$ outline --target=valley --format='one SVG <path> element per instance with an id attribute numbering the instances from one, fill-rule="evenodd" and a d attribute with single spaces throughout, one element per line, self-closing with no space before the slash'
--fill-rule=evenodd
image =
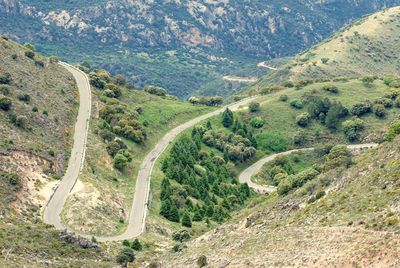
<path id="1" fill-rule="evenodd" d="M 396 42 L 400 33 L 400 7 L 387 8 L 360 18 L 366 12 L 398 4 L 394 1 L 347 3 L 345 9 L 337 0 L 318 3 L 300 0 L 284 4 L 272 0 L 266 8 L 263 1 L 245 5 L 229 1 L 169 2 L 164 5 L 156 1 L 91 1 L 79 4 L 74 0 L 64 3 L 0 1 L 0 31 L 5 34 L 0 39 L 0 265 L 6 267 L 384 267 L 400 266 L 400 82 Z M 19 16 L 18 23 L 29 24 L 41 38 L 32 37 L 11 19 Z M 14 39 L 35 40 L 35 44 L 20 44 L 10 39 L 10 34 Z M 283 37 L 294 28 L 297 42 Z M 316 44 L 345 23 L 355 20 L 320 43 Z M 39 51 L 67 58 L 69 63 L 61 62 L 57 56 L 44 56 Z M 115 47 L 126 52 L 122 59 L 114 53 Z M 59 50 L 56 40 L 63 40 L 67 46 Z M 267 30 L 261 30 L 261 24 L 267 17 Z M 246 35 L 258 31 L 250 41 Z M 160 18 L 168 10 L 169 17 Z M 134 39 L 137 47 L 131 48 Z"/>

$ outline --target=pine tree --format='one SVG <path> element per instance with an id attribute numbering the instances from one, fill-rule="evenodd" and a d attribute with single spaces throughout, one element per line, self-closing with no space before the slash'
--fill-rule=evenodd
<path id="1" fill-rule="evenodd" d="M 167 219 L 174 222 L 178 222 L 178 224 L 180 220 L 178 207 L 174 204 L 172 203 L 170 207 L 169 213 L 169 217 Z"/>
<path id="2" fill-rule="evenodd" d="M 223 126 L 227 128 L 231 126 L 232 126 L 233 122 L 233 115 L 232 111 L 228 108 L 225 108 L 227 109 L 223 112 L 222 117 L 222 122 Z"/>
<path id="3" fill-rule="evenodd" d="M 192 226 L 192 221 L 188 213 L 186 212 L 185 212 L 182 218 L 182 226 L 191 228 Z"/>
<path id="4" fill-rule="evenodd" d="M 206 124 L 207 129 L 210 130 L 212 129 L 212 125 L 209 119 Z"/>
<path id="5" fill-rule="evenodd" d="M 200 211 L 198 210 L 195 211 L 195 212 L 192 220 L 195 221 L 200 221 L 204 218 L 203 217 Z"/>

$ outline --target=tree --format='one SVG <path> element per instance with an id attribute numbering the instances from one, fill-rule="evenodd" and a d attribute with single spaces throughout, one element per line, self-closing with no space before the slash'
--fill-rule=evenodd
<path id="1" fill-rule="evenodd" d="M 16 118 L 16 120 L 15 125 L 21 128 L 25 129 L 27 127 L 28 119 L 26 116 L 22 115 L 18 115 Z"/>
<path id="2" fill-rule="evenodd" d="M 30 51 L 25 51 L 25 56 L 31 59 L 33 59 L 35 57 L 35 53 L 33 51 L 29 50 Z"/>
<path id="3" fill-rule="evenodd" d="M 349 140 L 350 141 L 355 141 L 359 140 L 361 132 L 364 128 L 364 122 L 360 119 L 356 118 L 358 119 L 350 120 L 348 120 L 343 123 L 343 130 L 346 136 Z"/>
<path id="4" fill-rule="evenodd" d="M 336 129 L 337 128 L 340 121 L 340 120 L 348 115 L 348 110 L 339 102 L 333 102 L 326 116 L 325 120 L 325 124 L 328 128 L 332 129 Z"/>
<path id="5" fill-rule="evenodd" d="M 116 75 L 114 78 L 114 82 L 118 85 L 123 86 L 126 84 L 126 78 L 124 76 L 120 75 Z"/>
<path id="6" fill-rule="evenodd" d="M 225 108 L 227 109 L 223 112 L 222 117 L 222 122 L 223 126 L 227 128 L 231 126 L 232 126 L 233 122 L 233 113 L 229 108 Z"/>
<path id="7" fill-rule="evenodd" d="M 182 220 L 182 226 L 191 228 L 192 226 L 192 221 L 189 214 L 186 211 L 183 215 Z"/>
<path id="8" fill-rule="evenodd" d="M 394 121 L 390 126 L 389 130 L 385 133 L 385 139 L 390 142 L 394 140 L 396 136 L 400 134 L 400 121 Z"/>
<path id="9" fill-rule="evenodd" d="M 285 95 L 282 95 L 279 97 L 280 101 L 285 102 L 289 100 L 287 99 L 289 99 L 287 95 L 283 94 Z"/>
<path id="10" fill-rule="evenodd" d="M 123 246 L 128 247 L 130 246 L 130 244 L 128 240 L 123 240 L 122 243 Z"/>
<path id="11" fill-rule="evenodd" d="M 370 87 L 375 80 L 375 78 L 371 76 L 364 76 L 361 80 L 365 86 Z"/>
<path id="12" fill-rule="evenodd" d="M 352 106 L 351 111 L 350 109 L 351 114 L 358 116 L 359 116 L 372 112 L 372 105 L 369 101 L 365 101 L 365 102 L 358 103 Z"/>
<path id="13" fill-rule="evenodd" d="M 250 112 L 255 113 L 253 112 L 258 112 L 260 109 L 260 103 L 256 102 L 252 102 L 249 104 L 249 108 Z"/>
<path id="14" fill-rule="evenodd" d="M 332 169 L 338 167 L 343 166 L 347 168 L 352 162 L 352 154 L 351 152 L 346 146 L 342 145 L 337 145 L 331 149 L 329 153 L 326 157 L 325 163 L 324 166 L 326 170 Z"/>
<path id="15" fill-rule="evenodd" d="M 5 111 L 9 111 L 11 109 L 12 103 L 11 99 L 5 97 L 1 97 L 3 98 L 0 98 L 0 109 L 4 110 Z"/>
<path id="16" fill-rule="evenodd" d="M 145 86 L 144 91 L 150 94 L 151 94 L 159 96 L 165 96 L 167 95 L 167 91 L 164 88 L 156 86 Z"/>
<path id="17" fill-rule="evenodd" d="M 127 166 L 128 162 L 129 162 L 127 157 L 123 154 L 121 153 L 117 153 L 114 158 L 114 167 L 121 171 Z"/>
<path id="18" fill-rule="evenodd" d="M 1 75 L 0 76 L 0 84 L 10 84 L 11 82 L 11 75 L 9 73 L 5 73 Z"/>
<path id="19" fill-rule="evenodd" d="M 301 109 L 303 108 L 303 104 L 302 101 L 298 100 L 294 100 L 290 102 L 290 105 L 295 108 L 297 109 Z"/>
<path id="20" fill-rule="evenodd" d="M 127 263 L 132 262 L 136 259 L 135 258 L 134 252 L 131 248 L 127 247 L 124 247 L 119 253 L 116 258 L 117 262 L 120 264 L 124 267 L 126 267 Z"/>
<path id="21" fill-rule="evenodd" d="M 135 239 L 132 243 L 131 248 L 137 251 L 141 251 L 143 247 L 142 246 L 142 245 L 138 239 Z"/>

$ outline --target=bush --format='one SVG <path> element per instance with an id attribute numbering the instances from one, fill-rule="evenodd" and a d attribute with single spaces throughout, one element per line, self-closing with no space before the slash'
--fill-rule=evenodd
<path id="1" fill-rule="evenodd" d="M 352 107 L 350 110 L 351 114 L 358 116 L 359 116 L 372 112 L 372 105 L 369 101 L 365 101 L 365 102 L 358 103 L 352 106 Z"/>
<path id="2" fill-rule="evenodd" d="M 122 86 L 126 85 L 127 82 L 125 77 L 121 75 L 116 75 L 113 80 L 114 80 L 114 84 L 115 83 L 118 85 Z"/>
<path id="3" fill-rule="evenodd" d="M 375 77 L 370 76 L 366 76 L 361 79 L 361 80 L 365 86 L 370 87 L 375 80 Z"/>
<path id="4" fill-rule="evenodd" d="M 283 94 L 285 95 L 282 95 L 279 97 L 280 101 L 285 102 L 289 100 L 287 99 L 289 99 L 287 95 Z"/>
<path id="5" fill-rule="evenodd" d="M 114 167 L 121 171 L 128 165 L 128 159 L 124 154 L 119 152 L 119 153 L 116 154 L 114 158 Z"/>
<path id="6" fill-rule="evenodd" d="M 309 123 L 311 119 L 311 117 L 309 113 L 305 112 L 301 114 L 296 117 L 296 122 L 299 126 L 304 127 L 306 127 Z"/>
<path id="7" fill-rule="evenodd" d="M 5 96 L 8 96 L 10 93 L 10 89 L 6 86 L 2 86 L 0 89 L 1 94 Z"/>
<path id="8" fill-rule="evenodd" d="M 324 85 L 322 88 L 322 90 L 335 94 L 339 93 L 339 89 L 336 86 L 332 85 Z"/>
<path id="9" fill-rule="evenodd" d="M 1 99 L 0 97 L 0 109 L 5 110 L 3 111 L 8 111 L 10 110 L 12 106 L 12 102 L 11 99 L 10 99 L 6 97 L 2 97 Z"/>
<path id="10" fill-rule="evenodd" d="M 286 139 L 279 134 L 270 132 L 265 132 L 267 133 L 262 133 L 257 135 L 256 138 L 258 146 L 264 150 L 264 151 L 271 152 L 281 152 L 286 150 L 288 146 Z"/>
<path id="11" fill-rule="evenodd" d="M 352 120 L 348 120 L 343 123 L 343 130 L 345 134 L 349 141 L 355 141 L 359 140 L 361 133 L 364 128 L 364 122 L 360 119 L 356 119 Z"/>
<path id="12" fill-rule="evenodd" d="M 25 51 L 25 56 L 31 59 L 33 59 L 35 57 L 35 53 L 33 51 L 29 50 L 30 51 Z"/>
<path id="13" fill-rule="evenodd" d="M 328 112 L 326 115 L 325 120 L 325 124 L 328 128 L 333 129 L 337 129 L 339 124 L 340 120 L 348 115 L 348 109 L 345 107 L 339 102 L 333 102 L 330 107 Z"/>
<path id="14" fill-rule="evenodd" d="M 5 74 L 1 74 L 0 77 L 0 84 L 10 84 L 11 82 L 11 75 L 8 73 L 3 73 Z"/>
<path id="15" fill-rule="evenodd" d="M 300 100 L 294 100 L 290 102 L 290 105 L 295 108 L 298 109 L 302 109 L 303 107 L 303 102 Z"/>
<path id="16" fill-rule="evenodd" d="M 392 142 L 396 136 L 400 134 L 400 121 L 394 121 L 389 128 L 389 129 L 385 134 L 385 140 Z"/>
<path id="17" fill-rule="evenodd" d="M 324 166 L 326 171 L 327 170 L 328 170 L 339 167 L 346 167 L 346 168 L 350 166 L 352 162 L 352 154 L 350 150 L 344 145 L 337 145 L 332 148 L 329 153 L 326 157 Z"/>
<path id="18" fill-rule="evenodd" d="M 327 64 L 329 62 L 329 58 L 321 58 L 321 62 L 324 64 Z"/>
<path id="19" fill-rule="evenodd" d="M 102 90 L 105 88 L 106 84 L 107 84 L 105 80 L 94 74 L 91 74 L 90 77 L 90 83 L 92 86 Z"/>
<path id="20" fill-rule="evenodd" d="M 291 81 L 286 81 L 282 83 L 283 86 L 287 88 L 293 88 L 294 87 L 294 83 Z"/>
<path id="21" fill-rule="evenodd" d="M 186 230 L 182 230 L 180 231 L 174 232 L 172 236 L 172 238 L 175 242 L 176 241 L 182 242 L 189 241 L 191 237 L 190 233 Z"/>
<path id="22" fill-rule="evenodd" d="M 50 56 L 49 58 L 49 62 L 52 64 L 60 62 L 59 61 L 58 57 L 54 56 Z"/>
<path id="23" fill-rule="evenodd" d="M 305 132 L 301 131 L 301 132 L 296 133 L 294 137 L 293 138 L 293 144 L 295 145 L 299 145 L 297 146 L 303 145 L 307 142 L 308 138 L 308 136 Z"/>
<path id="24" fill-rule="evenodd" d="M 135 258 L 134 252 L 131 248 L 127 247 L 124 247 L 119 253 L 116 258 L 117 262 L 122 265 L 125 266 L 126 266 L 127 263 L 132 262 L 136 259 Z"/>
<path id="25" fill-rule="evenodd" d="M 277 193 L 280 195 L 287 195 L 290 191 L 292 188 L 292 184 L 290 180 L 288 179 L 284 179 L 283 181 L 282 179 L 278 185 L 277 189 Z"/>
<path id="26" fill-rule="evenodd" d="M 203 255 L 199 257 L 197 261 L 197 265 L 200 267 L 203 267 L 207 265 L 208 264 L 207 259 L 208 258 L 204 255 Z"/>
<path id="27" fill-rule="evenodd" d="M 111 91 L 113 93 L 113 97 L 118 98 L 122 95 L 121 89 L 117 85 L 113 84 L 107 84 L 105 88 L 105 91 Z"/>
<path id="28" fill-rule="evenodd" d="M 265 122 L 264 121 L 261 117 L 255 117 L 250 120 L 250 125 L 255 128 L 261 128 L 263 127 Z"/>
<path id="29" fill-rule="evenodd" d="M 45 66 L 44 62 L 43 61 L 35 60 L 35 66 L 42 68 L 46 67 Z"/>
<path id="30" fill-rule="evenodd" d="M 17 96 L 18 100 L 22 101 L 26 103 L 29 103 L 31 99 L 30 96 L 31 95 L 25 94 L 21 94 Z"/>
<path id="31" fill-rule="evenodd" d="M 132 243 L 131 247 L 133 250 L 140 251 L 144 248 L 143 247 L 139 240 L 137 239 L 135 239 Z"/>
<path id="32" fill-rule="evenodd" d="M 386 111 L 384 105 L 380 104 L 375 104 L 373 107 L 374 112 L 376 116 L 381 118 L 385 117 L 386 113 Z"/>
<path id="33" fill-rule="evenodd" d="M 392 99 L 388 98 L 380 98 L 376 100 L 375 99 L 375 104 L 380 104 L 384 106 L 384 108 L 391 108 L 393 106 L 393 102 Z"/>
<path id="34" fill-rule="evenodd" d="M 159 96 L 165 96 L 167 95 L 167 91 L 164 88 L 156 86 L 145 86 L 144 91 L 150 94 L 151 94 Z"/>
<path id="35" fill-rule="evenodd" d="M 274 92 L 280 91 L 284 89 L 282 86 L 275 84 L 270 84 L 260 90 L 260 94 L 264 95 L 267 94 Z"/>
<path id="36" fill-rule="evenodd" d="M 258 112 L 260 109 L 260 103 L 256 102 L 252 102 L 249 104 L 249 108 L 250 112 L 255 113 L 253 112 Z"/>
<path id="37" fill-rule="evenodd" d="M 28 119 L 27 117 L 23 115 L 20 115 L 16 117 L 15 125 L 18 127 L 25 129 L 27 127 Z"/>

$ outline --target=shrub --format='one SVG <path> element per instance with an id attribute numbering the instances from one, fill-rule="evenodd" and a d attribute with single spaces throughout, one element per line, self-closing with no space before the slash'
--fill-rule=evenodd
<path id="1" fill-rule="evenodd" d="M 375 101 L 376 104 L 380 104 L 384 106 L 384 108 L 391 108 L 393 106 L 393 102 L 392 99 L 388 98 L 380 98 L 376 100 Z"/>
<path id="2" fill-rule="evenodd" d="M 10 89 L 8 87 L 4 86 L 3 85 L 0 89 L 0 93 L 1 91 L 2 95 L 7 96 L 10 94 Z"/>
<path id="3" fill-rule="evenodd" d="M 292 188 L 292 184 L 290 180 L 288 179 L 284 179 L 283 181 L 282 179 L 278 185 L 277 189 L 277 193 L 280 195 L 285 195 L 289 193 Z"/>
<path id="4" fill-rule="evenodd" d="M 172 236 L 172 238 L 174 241 L 185 242 L 185 241 L 189 241 L 191 237 L 190 233 L 186 230 L 179 230 L 181 231 L 174 232 Z"/>
<path id="5" fill-rule="evenodd" d="M 49 62 L 53 64 L 56 63 L 60 62 L 59 61 L 58 57 L 54 56 L 50 56 L 49 58 Z"/>
<path id="6" fill-rule="evenodd" d="M 260 103 L 256 102 L 252 102 L 249 104 L 249 108 L 250 112 L 255 113 L 253 112 L 258 112 L 260 109 Z"/>
<path id="7" fill-rule="evenodd" d="M 277 84 L 270 84 L 260 90 L 260 94 L 264 95 L 267 94 L 274 92 L 280 91 L 284 89 L 283 87 Z"/>
<path id="8" fill-rule="evenodd" d="M 135 258 L 134 252 L 131 248 L 127 247 L 124 247 L 118 254 L 116 258 L 117 262 L 122 265 L 125 266 L 126 266 L 127 263 L 132 262 L 136 259 Z"/>
<path id="9" fill-rule="evenodd" d="M 28 50 L 32 51 L 36 51 L 36 50 L 34 46 L 35 45 L 33 45 L 29 43 L 25 43 L 24 45 Z"/>
<path id="10" fill-rule="evenodd" d="M 16 60 L 18 57 L 18 55 L 16 54 L 12 54 L 11 58 L 14 60 Z"/>
<path id="11" fill-rule="evenodd" d="M 288 102 L 288 96 L 284 94 L 285 95 L 282 95 L 279 97 L 280 101 L 286 102 L 287 100 Z"/>
<path id="12" fill-rule="evenodd" d="M 35 60 L 35 66 L 42 68 L 46 67 L 45 66 L 44 62 L 43 61 Z"/>
<path id="13" fill-rule="evenodd" d="M 385 117 L 386 113 L 386 111 L 384 105 L 380 104 L 375 104 L 373 107 L 374 112 L 376 116 L 381 118 Z"/>
<path id="14" fill-rule="evenodd" d="M 25 129 L 27 125 L 28 121 L 28 118 L 26 116 L 22 115 L 18 115 L 16 118 L 15 125 L 18 127 Z"/>
<path id="15" fill-rule="evenodd" d="M 250 120 L 250 125 L 255 128 L 261 128 L 263 127 L 265 122 L 264 121 L 261 117 L 255 117 Z"/>
<path id="16" fill-rule="evenodd" d="M 294 83 L 291 81 L 286 81 L 282 83 L 283 86 L 289 88 L 293 88 L 294 87 Z"/>
<path id="17" fill-rule="evenodd" d="M 279 134 L 270 132 L 265 132 L 267 133 L 262 133 L 257 135 L 256 138 L 258 146 L 264 150 L 268 152 L 281 152 L 286 150 L 288 146 L 286 139 Z"/>
<path id="18" fill-rule="evenodd" d="M 31 95 L 25 94 L 21 94 L 17 96 L 18 100 L 22 101 L 26 103 L 29 103 L 31 99 L 30 96 Z"/>
<path id="19" fill-rule="evenodd" d="M 297 109 L 301 109 L 303 108 L 303 104 L 301 100 L 294 100 L 290 102 L 290 105 L 295 108 Z"/>
<path id="20" fill-rule="evenodd" d="M 5 74 L 1 74 L 0 77 L 0 84 L 10 84 L 11 82 L 11 75 L 8 73 L 3 73 Z"/>
<path id="21" fill-rule="evenodd" d="M 144 91 L 150 94 L 151 94 L 159 96 L 165 96 L 167 95 L 167 91 L 164 88 L 156 86 L 145 86 Z"/>
<path id="22" fill-rule="evenodd" d="M 389 141 L 393 141 L 396 136 L 400 134 L 400 121 L 394 121 L 389 128 L 389 129 L 385 134 L 385 140 Z"/>
<path id="23" fill-rule="evenodd" d="M 197 265 L 200 267 L 203 267 L 207 265 L 208 264 L 207 259 L 208 258 L 204 255 L 203 255 L 199 257 L 197 261 Z"/>
<path id="24" fill-rule="evenodd" d="M 127 147 L 122 145 L 126 145 L 120 140 L 118 140 L 116 141 L 117 145 L 116 146 L 107 144 L 107 151 L 110 155 L 114 156 L 118 150 L 122 149 L 126 149 Z M 106 129 L 100 129 L 98 133 L 102 140 L 108 142 L 114 141 L 115 137 L 115 135 L 110 131 Z M 115 152 L 113 148 L 118 148 Z M 119 142 L 121 142 L 121 146 L 120 144 Z"/>
<path id="25" fill-rule="evenodd" d="M 122 94 L 120 87 L 114 84 L 107 84 L 105 88 L 105 91 L 112 91 L 115 98 L 119 98 Z"/>
<path id="26" fill-rule="evenodd" d="M 106 85 L 106 81 L 95 74 L 92 73 L 90 76 L 90 83 L 92 86 L 102 90 L 103 89 L 104 89 Z"/>
<path id="27" fill-rule="evenodd" d="M 312 180 L 313 179 L 319 175 L 319 173 L 316 169 L 312 168 L 307 168 L 309 169 L 306 169 L 297 174 L 290 177 L 291 181 L 291 185 L 292 189 L 294 188 L 298 188 L 302 186 L 308 181 Z"/>
<path id="28" fill-rule="evenodd" d="M 125 77 L 121 75 L 116 75 L 113 80 L 114 80 L 114 84 L 115 83 L 118 85 L 122 86 L 126 85 L 126 81 L 127 82 Z"/>
<path id="29" fill-rule="evenodd" d="M 321 58 L 321 62 L 324 64 L 327 64 L 329 62 L 329 58 Z"/>
<path id="30" fill-rule="evenodd" d="M 1 99 L 0 97 L 0 109 L 5 110 L 3 111 L 8 111 L 10 110 L 12 106 L 12 102 L 11 99 L 10 99 L 6 97 L 2 97 Z"/>
<path id="31" fill-rule="evenodd" d="M 349 113 L 347 108 L 343 106 L 340 102 L 333 102 L 330 107 L 325 119 L 325 124 L 328 128 L 333 129 L 339 128 L 338 127 L 339 123 L 341 119 L 347 116 L 348 114 Z"/>
<path id="32" fill-rule="evenodd" d="M 400 108 L 400 99 L 399 97 L 396 101 L 396 107 L 399 108 Z"/>
<path id="33" fill-rule="evenodd" d="M 352 106 L 351 111 L 350 109 L 351 114 L 359 116 L 372 112 L 372 105 L 369 101 L 365 101 L 365 102 L 358 103 Z"/>
<path id="34" fill-rule="evenodd" d="M 305 132 L 301 131 L 302 132 L 297 132 L 293 138 L 293 144 L 296 145 L 303 145 L 307 142 L 308 138 L 308 136 Z"/>
<path id="35" fill-rule="evenodd" d="M 48 111 L 46 110 L 45 109 L 42 113 L 43 115 L 48 116 Z"/>
<path id="36" fill-rule="evenodd" d="M 303 127 L 306 127 L 309 123 L 311 118 L 310 114 L 306 112 L 305 112 L 301 114 L 296 117 L 296 122 L 299 126 Z"/>
<path id="37" fill-rule="evenodd" d="M 332 148 L 329 153 L 326 157 L 324 167 L 327 171 L 328 170 L 338 167 L 346 167 L 346 168 L 350 166 L 352 162 L 352 154 L 351 152 L 346 146 L 342 145 L 337 145 Z"/>
<path id="38" fill-rule="evenodd" d="M 375 80 L 375 78 L 371 76 L 364 76 L 361 80 L 365 86 L 370 87 Z"/>
<path id="39" fill-rule="evenodd" d="M 117 153 L 114 158 L 114 167 L 121 171 L 128 165 L 128 158 L 122 153 Z"/>
<path id="40" fill-rule="evenodd" d="M 142 245 L 138 239 L 135 239 L 132 243 L 131 248 L 137 251 L 141 251 L 143 248 L 143 246 Z"/>
<path id="41" fill-rule="evenodd" d="M 34 52 L 29 50 L 30 51 L 25 51 L 25 56 L 31 59 L 33 59 L 35 57 L 35 53 Z"/>
<path id="42" fill-rule="evenodd" d="M 339 93 L 339 89 L 336 86 L 332 85 L 324 85 L 322 88 L 322 90 L 335 94 Z"/>
<path id="43" fill-rule="evenodd" d="M 350 120 L 348 120 L 343 123 L 343 130 L 345 134 L 349 141 L 355 141 L 359 140 L 361 132 L 364 128 L 364 122 L 360 119 L 356 118 L 358 119 Z"/>
<path id="44" fill-rule="evenodd" d="M 110 98 L 114 98 L 115 96 L 114 92 L 111 90 L 107 89 L 103 91 L 102 95 L 103 95 Z"/>
<path id="45" fill-rule="evenodd" d="M 122 243 L 122 245 L 126 247 L 130 247 L 130 244 L 128 240 L 123 240 Z"/>

